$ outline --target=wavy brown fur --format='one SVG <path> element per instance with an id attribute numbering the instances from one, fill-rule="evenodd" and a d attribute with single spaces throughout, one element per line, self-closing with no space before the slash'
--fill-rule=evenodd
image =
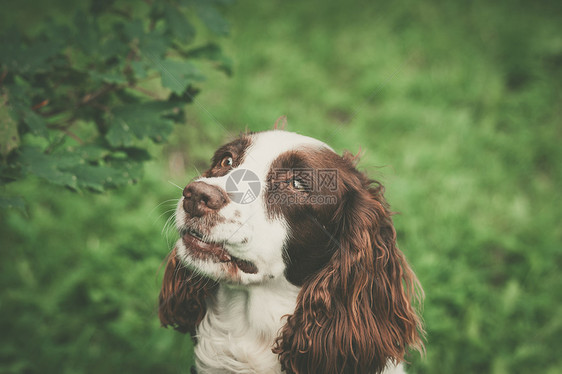
<path id="1" fill-rule="evenodd" d="M 159 317 L 163 327 L 171 326 L 176 330 L 183 333 L 189 332 L 194 337 L 196 327 L 203 318 L 206 312 L 206 298 L 216 292 L 217 287 L 217 283 L 208 279 L 195 274 L 179 261 L 176 255 L 175 248 L 168 257 L 161 290 L 159 297 Z"/>
<path id="2" fill-rule="evenodd" d="M 274 350 L 279 356 L 283 370 L 287 373 L 315 373 L 332 374 L 341 373 L 366 374 L 382 372 L 389 360 L 396 363 L 402 361 L 408 346 L 423 352 L 423 326 L 411 302 L 424 296 L 421 286 L 396 244 L 396 233 L 392 224 L 391 213 L 383 195 L 384 189 L 379 183 L 371 180 L 354 168 L 354 160 L 348 155 L 344 159 L 348 166 L 345 170 L 339 170 L 346 188 L 342 202 L 333 219 L 337 229 L 333 236 L 335 251 L 329 263 L 304 284 L 298 297 L 296 310 L 287 320 L 276 343 Z"/>

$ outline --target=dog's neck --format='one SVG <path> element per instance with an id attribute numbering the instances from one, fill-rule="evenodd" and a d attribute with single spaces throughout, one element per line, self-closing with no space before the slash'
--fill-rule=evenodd
<path id="1" fill-rule="evenodd" d="M 209 310 L 215 317 L 225 321 L 232 321 L 234 329 L 243 331 L 252 330 L 261 337 L 273 341 L 277 335 L 277 333 L 283 322 L 283 316 L 294 313 L 299 288 L 291 285 L 284 279 L 271 281 L 265 284 L 246 286 L 236 286 L 225 284 L 221 284 L 215 299 L 211 304 Z"/>
<path id="2" fill-rule="evenodd" d="M 208 308 L 204 319 L 197 329 L 198 341 L 195 351 L 199 372 L 212 372 L 216 368 L 222 368 L 229 367 L 233 373 L 239 368 L 253 367 L 256 372 L 266 372 L 271 373 L 280 372 L 280 366 L 276 355 L 270 352 L 281 327 L 285 321 L 284 316 L 294 313 L 299 288 L 292 285 L 284 278 L 272 280 L 264 284 L 244 286 L 221 284 L 216 295 L 208 303 Z"/>

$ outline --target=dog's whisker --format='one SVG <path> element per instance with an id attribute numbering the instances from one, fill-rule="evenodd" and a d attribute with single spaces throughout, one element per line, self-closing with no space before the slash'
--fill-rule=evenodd
<path id="1" fill-rule="evenodd" d="M 195 170 L 197 174 L 197 177 L 195 178 L 198 178 L 202 176 L 202 174 L 194 164 L 193 167 Z"/>
<path id="2" fill-rule="evenodd" d="M 174 203 L 174 207 L 177 204 L 178 200 L 179 199 L 169 199 L 160 203 L 150 210 L 151 215 L 154 211 L 155 210 L 162 206 L 162 205 Z"/>
<path id="3" fill-rule="evenodd" d="M 166 224 L 168 220 L 169 222 L 170 217 L 174 217 L 174 213 L 176 209 L 175 208 L 171 208 L 161 213 L 157 218 L 158 220 L 162 218 L 164 216 L 169 215 L 169 216 L 166 220 Z"/>
<path id="4" fill-rule="evenodd" d="M 183 188 L 179 186 L 171 181 L 169 181 L 167 182 L 174 186 L 183 191 Z"/>
<path id="5" fill-rule="evenodd" d="M 177 232 L 175 229 L 174 224 L 176 220 L 176 214 L 177 216 L 176 210 L 173 210 L 172 214 L 169 216 L 162 230 L 162 234 L 166 239 L 166 241 L 169 248 L 170 246 L 170 238 L 173 234 L 173 236 L 177 236 Z"/>
<path id="6" fill-rule="evenodd" d="M 177 235 L 177 231 L 174 228 L 172 223 L 173 219 L 173 215 L 171 215 L 167 220 L 162 229 L 161 234 L 165 239 L 166 241 L 167 247 L 170 247 L 170 238 L 172 238 Z"/>
<path id="7" fill-rule="evenodd" d="M 164 225 L 164 229 L 170 222 L 170 221 L 175 219 L 176 211 L 175 207 L 174 209 L 170 209 L 162 213 L 158 218 L 159 219 L 163 216 L 170 214 L 169 215 L 167 219 Z"/>

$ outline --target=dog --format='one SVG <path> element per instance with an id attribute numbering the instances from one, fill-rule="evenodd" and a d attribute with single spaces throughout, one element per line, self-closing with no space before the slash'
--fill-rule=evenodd
<path id="1" fill-rule="evenodd" d="M 170 326 L 193 337 L 197 373 L 277 373 L 300 374 L 308 373 L 335 374 L 403 373 L 404 356 L 410 348 L 423 352 L 423 325 L 416 309 L 423 297 L 421 285 L 396 243 L 396 234 L 382 185 L 356 169 L 357 158 L 348 152 L 341 156 L 320 140 L 290 132 L 275 130 L 245 134 L 218 149 L 214 155 L 209 169 L 185 187 L 175 213 L 176 225 L 180 237 L 167 260 L 159 302 L 159 317 L 163 326 Z"/>

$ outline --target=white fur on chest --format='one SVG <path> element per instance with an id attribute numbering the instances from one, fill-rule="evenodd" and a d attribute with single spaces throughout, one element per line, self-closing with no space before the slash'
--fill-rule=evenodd
<path id="1" fill-rule="evenodd" d="M 197 338 L 198 342 L 195 348 L 196 365 L 198 374 L 282 374 L 278 357 L 271 350 L 281 328 L 285 321 L 285 316 L 293 313 L 299 289 L 289 283 L 284 279 L 276 279 L 269 283 L 253 286 L 233 286 L 221 284 L 216 296 L 208 302 L 206 315 L 197 329 Z M 402 363 L 396 366 L 389 362 L 383 374 L 405 374 Z"/>
<path id="2" fill-rule="evenodd" d="M 291 285 L 285 279 L 276 279 L 269 283 L 253 286 L 240 287 L 221 284 L 216 296 L 213 300 L 209 300 L 205 317 L 197 329 L 197 336 L 198 342 L 195 348 L 196 362 L 199 374 L 248 374 L 281 373 L 278 357 L 271 350 L 275 340 L 284 322 L 283 316 L 293 313 L 299 289 Z"/>

